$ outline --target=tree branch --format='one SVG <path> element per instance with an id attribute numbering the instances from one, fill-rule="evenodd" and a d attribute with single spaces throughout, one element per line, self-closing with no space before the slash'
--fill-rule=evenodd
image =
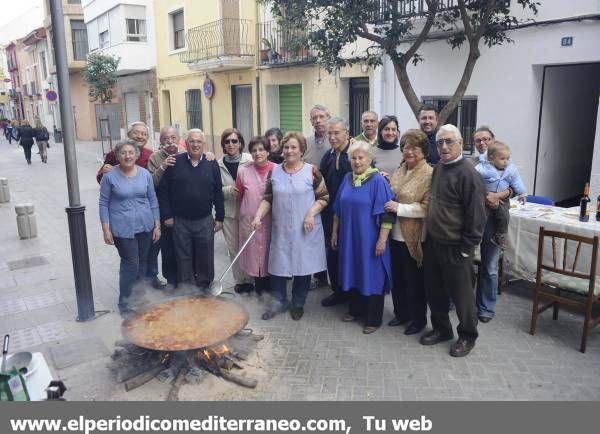
<path id="1" fill-rule="evenodd" d="M 367 27 L 366 24 L 362 24 L 362 25 L 358 31 L 357 30 L 357 35 L 365 39 L 369 40 L 378 44 L 382 46 L 382 48 L 385 42 L 385 38 L 381 37 L 369 32 Z"/>
<path id="2" fill-rule="evenodd" d="M 467 11 L 464 0 L 458 0 L 458 3 L 462 21 L 463 23 L 465 34 L 469 41 L 473 38 L 473 30 L 469 20 L 468 12 Z"/>
<path id="3" fill-rule="evenodd" d="M 439 0 L 426 0 L 428 7 L 428 14 L 426 22 L 417 38 L 405 53 L 403 61 L 405 65 L 408 64 L 409 60 L 413 57 L 419 48 L 426 39 L 434 22 L 437 11 Z"/>
<path id="4" fill-rule="evenodd" d="M 488 24 L 490 18 L 493 13 L 496 2 L 496 0 L 486 0 L 485 9 L 483 15 L 476 33 L 475 38 L 478 44 Z"/>
<path id="5" fill-rule="evenodd" d="M 418 115 L 418 113 L 422 104 L 413 87 L 407 72 L 406 68 L 406 64 L 400 63 L 397 58 L 396 59 L 392 59 L 397 79 L 408 103 L 416 118 Z"/>

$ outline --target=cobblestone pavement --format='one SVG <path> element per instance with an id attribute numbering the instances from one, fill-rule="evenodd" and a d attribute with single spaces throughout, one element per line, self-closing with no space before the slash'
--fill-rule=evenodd
<path id="1" fill-rule="evenodd" d="M 357 323 L 341 323 L 344 307 L 322 308 L 319 301 L 329 293 L 326 287 L 309 292 L 305 316 L 298 322 L 283 314 L 268 322 L 260 320 L 262 305 L 256 297 L 239 298 L 251 314 L 249 326 L 267 338 L 259 347 L 263 380 L 257 390 L 216 396 L 191 394 L 193 399 L 329 400 L 600 400 L 600 328 L 591 333 L 586 355 L 577 351 L 583 317 L 562 311 L 559 321 L 552 321 L 549 312 L 540 317 L 537 336 L 528 335 L 531 306 L 529 286 L 516 282 L 499 297 L 497 317 L 489 323 L 480 325 L 480 337 L 473 352 L 467 358 L 455 359 L 448 355 L 449 343 L 423 348 L 415 336 L 405 337 L 401 328 L 384 327 L 367 337 Z M 12 202 L 0 205 L 0 334 L 11 333 L 11 351 L 42 351 L 56 378 L 63 378 L 69 388 L 67 399 L 126 400 L 164 399 L 167 387 L 155 380 L 127 395 L 115 384 L 106 367 L 115 340 L 120 338 L 120 316 L 116 313 L 118 256 L 114 248 L 104 245 L 101 234 L 97 206 L 98 188 L 94 174 L 100 163 L 101 145 L 93 142 L 77 143 L 80 190 L 86 213 L 88 240 L 96 310 L 111 311 L 90 322 L 76 322 L 76 306 L 65 207 L 68 203 L 62 144 L 53 144 L 49 151 L 48 164 L 42 164 L 34 153 L 32 166 L 27 166 L 20 148 L 1 139 L 0 144 L 0 177 L 9 178 Z M 35 203 L 39 234 L 34 240 L 18 240 L 14 205 L 22 202 Z M 224 240 L 220 234 L 216 238 L 216 275 L 227 265 Z M 386 301 L 384 324 L 393 316 L 390 297 Z M 55 362 L 68 356 L 68 351 L 75 351 L 69 366 Z M 147 296 L 155 302 L 165 297 L 151 289 Z M 28 259 L 23 269 L 13 261 Z"/>

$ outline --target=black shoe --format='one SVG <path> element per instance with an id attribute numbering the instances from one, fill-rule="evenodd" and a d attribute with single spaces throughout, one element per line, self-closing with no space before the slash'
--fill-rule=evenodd
<path id="1" fill-rule="evenodd" d="M 393 319 L 388 322 L 388 326 L 393 326 L 391 327 L 398 326 L 399 326 L 407 323 L 410 320 L 399 319 L 396 317 L 393 318 Z"/>
<path id="2" fill-rule="evenodd" d="M 264 312 L 261 317 L 264 320 L 269 320 L 276 316 L 277 313 L 273 311 L 269 310 L 265 312 Z"/>
<path id="3" fill-rule="evenodd" d="M 158 276 L 155 276 L 151 278 L 151 284 L 153 288 L 160 290 L 165 290 L 167 286 L 167 283 L 161 280 Z"/>
<path id="4" fill-rule="evenodd" d="M 425 326 L 424 325 L 422 326 L 414 325 L 416 324 L 412 323 L 405 329 L 404 334 L 407 335 L 411 335 L 419 333 L 423 330 Z"/>
<path id="5" fill-rule="evenodd" d="M 324 307 L 330 307 L 335 305 L 344 303 L 348 300 L 347 296 L 336 293 L 333 293 L 325 298 L 321 301 L 321 305 Z"/>
<path id="6" fill-rule="evenodd" d="M 490 317 L 480 316 L 482 315 L 478 316 L 479 321 L 483 323 L 487 323 L 491 321 L 492 319 L 492 317 Z"/>
<path id="7" fill-rule="evenodd" d="M 297 321 L 301 319 L 304 313 L 304 311 L 302 307 L 293 307 L 291 310 L 291 316 L 293 320 Z"/>
<path id="8" fill-rule="evenodd" d="M 420 340 L 420 344 L 428 346 L 437 344 L 441 342 L 447 341 L 453 339 L 453 334 L 445 334 L 438 330 L 435 329 L 421 336 Z"/>
<path id="9" fill-rule="evenodd" d="M 475 341 L 461 337 L 459 337 L 457 341 L 452 345 L 450 351 L 450 355 L 454 357 L 463 357 L 469 354 L 472 349 L 473 349 L 475 345 Z"/>

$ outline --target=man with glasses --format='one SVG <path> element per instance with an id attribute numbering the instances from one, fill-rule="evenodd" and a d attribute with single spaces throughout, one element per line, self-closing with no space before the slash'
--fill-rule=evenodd
<path id="1" fill-rule="evenodd" d="M 426 160 L 430 165 L 434 165 L 439 162 L 440 158 L 436 144 L 436 139 L 438 120 L 438 113 L 436 108 L 430 104 L 424 104 L 419 111 L 418 116 L 419 126 L 422 131 L 427 135 L 429 147 L 428 148 L 428 155 L 426 156 Z"/>
<path id="2" fill-rule="evenodd" d="M 160 180 L 158 192 L 161 215 L 165 226 L 174 228 L 174 244 L 178 270 L 178 283 L 195 283 L 201 290 L 206 290 L 214 279 L 214 233 L 223 229 L 224 211 L 224 199 L 220 171 L 216 161 L 208 161 L 204 153 L 205 134 L 200 129 L 190 129 L 186 138 L 187 152 L 176 156 L 174 165 L 166 169 Z M 212 216 L 213 206 L 215 210 L 214 221 Z M 200 184 L 204 188 L 197 188 Z"/>
<path id="3" fill-rule="evenodd" d="M 327 134 L 327 124 L 331 116 L 328 108 L 317 103 L 310 111 L 310 120 L 314 130 L 314 133 L 306 138 L 307 143 L 306 150 L 303 156 L 304 161 L 318 168 L 322 159 L 326 152 L 330 149 L 330 145 Z M 310 285 L 310 289 L 314 289 L 318 287 L 327 286 L 327 271 L 325 270 L 315 274 L 313 279 Z"/>
<path id="4" fill-rule="evenodd" d="M 361 123 L 362 131 L 359 135 L 354 138 L 355 141 L 364 141 L 368 143 L 372 146 L 377 146 L 377 127 L 379 122 L 377 113 L 373 111 L 364 111 L 361 116 Z"/>
<path id="5" fill-rule="evenodd" d="M 428 232 L 428 238 L 425 244 L 424 263 L 426 293 L 431 313 L 432 330 L 421 337 L 420 341 L 421 345 L 432 345 L 453 339 L 452 326 L 449 319 L 449 298 L 453 301 L 459 321 L 457 329 L 459 339 L 451 346 L 450 355 L 456 357 L 466 356 L 474 346 L 478 336 L 477 325 L 477 316 L 473 286 L 473 250 L 481 241 L 486 218 L 485 203 L 485 188 L 482 180 L 471 163 L 462 156 L 463 140 L 459 130 L 453 125 L 447 124 L 440 128 L 436 136 L 436 144 L 440 157 L 440 163 L 434 167 L 431 191 L 431 199 L 425 222 Z"/>

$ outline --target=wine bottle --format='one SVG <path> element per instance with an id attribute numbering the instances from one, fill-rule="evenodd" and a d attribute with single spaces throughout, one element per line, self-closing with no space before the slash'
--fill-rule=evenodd
<path id="1" fill-rule="evenodd" d="M 600 221 L 600 193 L 597 198 L 597 204 L 596 217 L 596 221 Z"/>
<path id="2" fill-rule="evenodd" d="M 579 220 L 583 222 L 587 222 L 589 218 L 588 213 L 588 204 L 590 203 L 589 192 L 589 183 L 585 183 L 583 196 L 582 197 L 580 201 L 580 209 Z"/>

